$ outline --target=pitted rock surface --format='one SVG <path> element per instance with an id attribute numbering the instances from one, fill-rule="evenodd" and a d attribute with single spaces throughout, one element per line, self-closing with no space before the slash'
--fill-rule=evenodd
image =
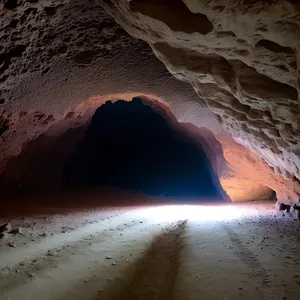
<path id="1" fill-rule="evenodd" d="M 269 193 L 269 188 L 275 190 L 279 198 L 297 201 L 300 193 L 299 181 L 299 135 L 300 125 L 298 95 L 299 72 L 297 66 L 299 35 L 299 7 L 296 1 L 230 1 L 224 5 L 223 1 L 138 0 L 134 1 L 82 0 L 7 0 L 0 3 L 0 140 L 0 170 L 7 180 L 23 181 L 27 173 L 22 171 L 12 176 L 16 169 L 30 168 L 34 160 L 28 160 L 27 151 L 39 151 L 39 135 L 45 134 L 52 140 L 59 139 L 70 129 L 86 125 L 96 106 L 107 100 L 128 99 L 140 95 L 167 103 L 179 122 L 188 122 L 200 127 L 210 128 L 220 142 L 230 171 L 222 174 L 221 182 L 230 192 L 230 197 L 239 201 L 248 200 L 252 192 L 253 198 L 262 198 Z M 243 167 L 248 166 L 252 169 L 246 174 Z M 244 197 L 240 191 L 247 189 Z M 231 152 L 240 156 L 235 158 Z M 155 56 L 163 62 L 165 67 Z"/>
<path id="2" fill-rule="evenodd" d="M 191 121 L 191 114 L 200 114 L 203 124 L 212 122 L 211 126 L 216 128 L 220 127 L 213 115 L 197 97 L 188 84 L 177 82 L 165 69 L 162 63 L 157 60 L 147 44 L 131 37 L 109 16 L 95 0 L 49 1 L 19 1 L 16 7 L 8 9 L 1 1 L 0 8 L 1 39 L 0 50 L 2 59 L 0 81 L 1 98 L 0 111 L 1 116 L 0 123 L 1 144 L 0 149 L 2 165 L 10 157 L 19 153 L 24 143 L 28 140 L 35 138 L 54 122 L 62 119 L 68 115 L 67 119 L 78 116 L 71 112 L 85 101 L 92 97 L 128 92 L 140 94 L 152 94 L 178 104 L 173 111 L 183 121 Z M 190 113 L 182 114 L 182 110 Z"/>
<path id="3" fill-rule="evenodd" d="M 177 78 L 190 83 L 199 95 L 220 118 L 226 130 L 231 133 L 235 140 L 265 160 L 275 173 L 299 183 L 300 175 L 300 111 L 299 106 L 300 8 L 299 3 L 293 0 L 273 1 L 241 1 L 205 0 L 201 1 L 191 0 L 130 0 L 112 0 L 102 2 L 104 6 L 129 33 L 148 42 L 159 59 L 164 62 L 168 70 Z M 298 200 L 298 194 L 293 199 Z"/>

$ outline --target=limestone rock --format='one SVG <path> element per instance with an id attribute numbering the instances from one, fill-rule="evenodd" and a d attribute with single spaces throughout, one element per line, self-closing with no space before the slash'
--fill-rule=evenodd
<path id="1" fill-rule="evenodd" d="M 143 96 L 153 103 L 163 103 L 180 123 L 192 124 L 189 129 L 195 138 L 206 145 L 213 166 L 227 194 L 235 201 L 269 198 L 272 188 L 281 201 L 298 201 L 300 193 L 300 160 L 299 63 L 299 6 L 292 0 L 273 1 L 266 4 L 262 1 L 230 1 L 224 5 L 224 1 L 162 0 L 106 0 L 100 1 L 78 0 L 41 0 L 37 1 L 7 0 L 0 2 L 0 190 L 27 191 L 38 187 L 42 189 L 59 186 L 61 178 L 60 174 L 62 166 L 70 154 L 72 148 L 84 134 L 94 110 L 107 100 L 130 99 L 136 96 Z"/>
<path id="2" fill-rule="evenodd" d="M 287 181 L 291 180 L 295 183 L 290 191 L 278 191 L 277 197 L 286 200 L 297 201 L 300 193 L 300 118 L 299 99 L 300 7 L 295 1 L 288 0 L 267 2 L 231 1 L 224 5 L 224 1 L 162 0 L 144 0 L 118 1 L 112 0 L 101 2 L 107 11 L 131 34 L 148 42 L 156 55 L 176 78 L 189 82 L 199 95 L 220 118 L 226 131 L 230 132 L 236 141 L 263 159 L 279 175 Z"/>
<path id="3" fill-rule="evenodd" d="M 65 0 L 51 1 L 47 0 L 33 1 L 20 0 L 15 8 L 9 9 L 1 2 L 0 7 L 0 151 L 0 175 L 10 158 L 17 156 L 28 143 L 47 131 L 50 140 L 72 128 L 76 128 L 87 122 L 92 113 L 88 101 L 95 96 L 104 101 L 113 98 L 118 94 L 122 95 L 128 91 L 132 91 L 131 97 L 144 94 L 152 95 L 157 99 L 163 99 L 173 106 L 175 115 L 183 121 L 190 121 L 200 117 L 202 125 L 219 130 L 221 125 L 202 102 L 197 100 L 197 96 L 187 83 L 181 83 L 174 79 L 152 53 L 151 49 L 147 44 L 128 35 L 104 10 L 97 1 L 81 0 Z"/>

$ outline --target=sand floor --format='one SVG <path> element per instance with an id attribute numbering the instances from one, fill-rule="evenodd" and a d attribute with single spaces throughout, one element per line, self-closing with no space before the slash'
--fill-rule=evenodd
<path id="1" fill-rule="evenodd" d="M 300 298 L 300 222 L 289 216 L 278 213 L 270 202 L 214 205 L 178 205 L 172 204 L 164 205 L 138 204 L 126 206 L 125 196 L 115 205 L 100 205 L 96 202 L 91 203 L 86 200 L 82 205 L 68 205 L 56 200 L 47 206 L 41 200 L 39 206 L 29 202 L 23 207 L 6 203 L 16 208 L 4 209 L 0 215 L 0 225 L 9 222 L 15 232 L 5 234 L 0 241 L 0 300 L 95 300 L 99 299 L 128 300 L 223 300 L 287 299 L 296 300 Z"/>

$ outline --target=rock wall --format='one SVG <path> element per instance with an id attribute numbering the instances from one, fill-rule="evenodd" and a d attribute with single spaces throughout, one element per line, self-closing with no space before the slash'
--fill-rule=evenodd
<path id="1" fill-rule="evenodd" d="M 74 151 L 77 145 L 83 138 L 95 110 L 109 99 L 114 102 L 120 99 L 131 101 L 133 94 L 118 94 L 105 97 L 97 97 L 86 101 L 60 119 L 52 123 L 47 130 L 36 138 L 24 144 L 22 152 L 9 160 L 4 171 L 0 177 L 0 193 L 29 193 L 43 191 L 52 192 L 62 190 L 62 173 L 64 168 Z M 152 110 L 163 117 L 171 128 L 188 141 L 196 143 L 205 153 L 220 181 L 222 186 L 220 190 L 223 194 L 223 198 L 234 202 L 252 200 L 269 199 L 272 192 L 271 185 L 276 191 L 285 182 L 277 182 L 271 169 L 263 163 L 257 167 L 256 156 L 252 154 L 252 159 L 249 158 L 250 153 L 241 146 L 237 145 L 228 135 L 226 148 L 224 140 L 219 141 L 215 136 L 214 132 L 206 127 L 198 127 L 190 123 L 179 123 L 169 106 L 160 99 L 143 95 L 139 95 L 145 105 L 151 106 Z M 268 174 L 269 182 L 262 178 Z M 269 186 L 263 186 L 266 181 Z M 256 175 L 257 181 L 252 180 Z M 220 182 L 215 182 L 217 187 Z M 224 134 L 220 134 L 225 139 Z"/>
<path id="2" fill-rule="evenodd" d="M 109 115 L 106 119 L 97 117 L 97 127 L 109 121 L 113 128 L 107 128 L 108 124 L 98 130 L 99 136 L 93 136 L 86 137 L 87 130 L 98 107 L 105 104 L 106 100 L 102 98 L 94 98 L 78 106 L 74 111 L 70 112 L 62 119 L 53 123 L 44 133 L 24 145 L 23 150 L 19 155 L 9 160 L 3 173 L 0 177 L 0 192 L 29 193 L 43 191 L 57 191 L 63 189 L 63 171 L 67 166 L 72 168 L 67 177 L 78 179 L 81 175 L 81 169 L 77 170 L 76 160 L 82 163 L 91 159 L 90 154 L 86 157 L 79 151 L 82 147 L 87 151 L 95 152 L 91 147 L 102 134 L 103 139 L 109 134 L 120 135 L 121 127 L 116 133 L 113 120 Z M 137 98 L 135 105 L 143 107 L 150 106 L 156 119 L 165 120 L 164 129 L 168 128 L 168 137 L 174 145 L 178 143 L 184 148 L 174 149 L 174 155 L 178 153 L 181 159 L 183 152 L 191 147 L 193 153 L 197 158 L 196 150 L 198 145 L 199 161 L 194 162 L 194 167 L 190 164 L 190 169 L 199 177 L 205 175 L 203 170 L 196 171 L 195 167 L 198 163 L 201 167 L 204 153 L 213 168 L 207 172 L 207 180 L 214 180 L 214 185 L 223 199 L 230 200 L 222 188 L 218 179 L 228 172 L 227 164 L 222 152 L 222 148 L 214 137 L 213 133 L 205 128 L 201 130 L 197 129 L 197 136 L 187 128 L 189 124 L 180 124 L 172 113 L 168 106 L 157 99 L 152 99 L 145 96 Z M 120 95 L 111 95 L 111 102 L 115 102 L 130 110 L 125 101 L 119 101 Z M 162 143 L 162 156 L 166 155 L 166 151 L 172 152 L 172 144 L 167 147 Z M 181 162 L 183 168 L 188 168 L 191 158 L 186 158 L 187 167 L 183 161 L 173 163 L 179 167 Z M 133 143 L 140 144 L 136 139 L 135 132 L 131 137 L 129 132 L 126 133 Z M 116 160 L 124 154 L 115 149 Z M 127 102 L 133 100 L 130 95 L 122 95 Z M 124 116 L 118 108 L 114 109 L 120 114 L 120 118 L 126 119 L 126 113 Z M 74 185 L 79 187 L 85 184 L 83 179 Z M 90 147 L 83 144 L 85 138 L 90 142 Z M 148 143 L 147 137 L 141 137 L 141 142 Z M 75 158 L 74 165 L 74 154 L 83 156 L 79 159 Z M 199 189 L 207 181 L 203 180 L 199 184 Z M 100 167 L 99 171 L 104 176 L 104 169 Z M 197 178 L 189 179 L 196 184 Z M 80 176 L 77 178 L 75 174 L 78 171 Z M 160 160 L 155 156 L 148 159 L 155 159 Z M 117 144 L 117 139 L 111 141 Z M 116 120 L 117 127 L 120 120 Z M 124 156 L 123 163 L 127 163 Z M 158 124 L 152 124 L 154 128 Z M 81 142 L 81 148 L 77 147 Z M 147 154 L 141 153 L 141 157 Z M 170 160 L 175 159 L 171 155 Z M 147 165 L 147 159 L 143 162 Z M 179 172 L 177 176 L 183 176 Z M 143 104 L 139 104 L 141 99 Z M 91 173 L 91 177 L 96 175 Z"/>
<path id="3" fill-rule="evenodd" d="M 163 105 L 147 105 L 148 99 L 142 99 L 137 97 L 129 101 L 119 100 L 115 102 L 109 101 L 97 108 L 93 116 L 84 138 L 78 144 L 64 167 L 63 176 L 63 186 L 69 188 L 91 187 L 100 186 L 104 187 L 111 186 L 132 190 L 141 191 L 150 195 L 161 195 L 177 197 L 184 199 L 192 198 L 198 201 L 224 201 L 224 194 L 228 199 L 221 186 L 217 175 L 202 146 L 198 145 L 185 134 L 185 130 L 180 130 L 181 124 L 169 117 Z M 155 112 L 154 108 L 159 108 L 160 113 Z"/>
<path id="4" fill-rule="evenodd" d="M 95 108 L 108 99 L 130 99 L 135 96 L 143 95 L 154 101 L 162 101 L 168 104 L 172 113 L 179 122 L 194 124 L 202 133 L 208 128 L 212 131 L 208 141 L 216 140 L 215 147 L 220 146 L 226 160 L 226 172 L 219 174 L 222 184 L 226 185 L 232 200 L 248 200 L 262 194 L 267 198 L 271 187 L 283 199 L 297 200 L 300 193 L 296 172 L 299 144 L 296 140 L 299 127 L 297 101 L 297 69 L 295 57 L 287 47 L 292 47 L 295 54 L 296 46 L 286 45 L 293 40 L 296 44 L 297 30 L 296 25 L 291 29 L 297 18 L 297 7 L 291 2 L 278 2 L 269 6 L 278 14 L 285 14 L 287 22 L 276 27 L 266 11 L 260 16 L 270 33 L 261 41 L 255 35 L 260 31 L 255 27 L 247 29 L 253 18 L 252 14 L 261 6 L 249 6 L 249 14 L 242 10 L 246 3 L 236 6 L 237 1 L 231 1 L 229 5 L 217 5 L 219 1 L 186 2 L 176 1 L 146 1 L 42 0 L 37 1 L 19 0 L 8 0 L 0 2 L 0 170 L 2 187 L 23 185 L 26 180 L 43 183 L 39 174 L 47 169 L 31 173 L 33 165 L 42 161 L 42 153 L 50 155 L 54 163 L 61 162 L 66 158 L 55 154 L 54 148 L 64 148 L 63 135 L 69 131 L 68 141 L 73 140 L 72 130 L 84 126 Z M 285 29 L 285 34 L 275 40 L 276 32 Z M 282 112 L 288 116 L 284 122 L 276 115 Z M 251 166 L 251 172 L 245 172 L 244 166 Z M 111 14 L 126 30 L 121 27 L 107 12 Z M 164 64 L 157 59 L 153 53 L 162 60 Z M 272 138 L 278 131 L 279 137 Z M 268 43 L 274 40 L 278 45 Z M 170 72 L 182 81 L 174 78 Z M 246 190 L 249 185 L 254 188 Z M 235 140 L 228 133 L 233 134 Z"/>
<path id="5" fill-rule="evenodd" d="M 183 121 L 190 121 L 194 118 L 201 117 L 204 126 L 208 126 L 216 129 L 221 127 L 214 116 L 197 97 L 188 84 L 179 82 L 168 73 L 162 63 L 158 61 L 147 44 L 128 35 L 103 9 L 96 1 L 83 0 L 59 1 L 44 0 L 36 1 L 19 0 L 11 2 L 16 5 L 7 5 L 11 1 L 0 2 L 0 139 L 0 173 L 9 159 L 21 152 L 23 144 L 30 140 L 36 138 L 54 123 L 61 121 L 70 111 L 70 117 L 76 107 L 92 97 L 121 93 L 148 94 L 165 99 L 172 105 L 174 114 Z"/>
<path id="6" fill-rule="evenodd" d="M 149 43 L 157 57 L 164 62 L 168 70 L 177 78 L 190 83 L 199 95 L 222 121 L 224 127 L 234 138 L 240 144 L 259 156 L 271 167 L 275 173 L 288 181 L 293 180 L 292 189 L 289 193 L 277 192 L 283 200 L 299 201 L 300 159 L 300 119 L 299 96 L 300 26 L 300 7 L 297 1 L 289 0 L 267 1 L 177 0 L 108 0 L 100 2 L 104 8 L 132 35 Z"/>

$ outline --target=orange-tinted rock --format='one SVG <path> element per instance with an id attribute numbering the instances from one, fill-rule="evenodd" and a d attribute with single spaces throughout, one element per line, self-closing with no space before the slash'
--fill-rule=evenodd
<path id="1" fill-rule="evenodd" d="M 83 126 L 98 103 L 111 99 L 130 99 L 135 96 L 143 95 L 156 101 L 167 103 L 175 117 L 180 123 L 190 123 L 200 128 L 197 138 L 207 145 L 223 186 L 232 199 L 237 201 L 266 198 L 273 189 L 281 201 L 299 201 L 300 189 L 300 177 L 299 138 L 300 134 L 299 89 L 299 8 L 293 0 L 273 1 L 267 5 L 262 2 L 232 1 L 225 7 L 222 1 L 155 1 L 118 1 L 58 0 L 50 4 L 49 1 L 5 1 L 0 4 L 0 38 L 3 43 L 0 48 L 0 57 L 3 62 L 0 67 L 0 173 L 8 174 L 11 167 L 4 171 L 8 161 L 30 148 L 29 144 L 33 139 L 36 146 L 40 135 L 47 133 L 54 144 L 69 129 Z M 105 11 L 102 6 L 132 35 L 128 35 Z M 217 161 L 222 151 L 226 162 L 226 168 Z M 211 131 L 210 137 L 206 134 L 203 140 L 203 134 L 208 127 Z M 152 50 L 167 68 L 153 55 Z M 181 81 L 173 78 L 169 72 Z M 219 143 L 212 142 L 215 138 Z"/>
<path id="2" fill-rule="evenodd" d="M 127 1 L 103 1 L 103 5 L 130 34 L 149 43 L 156 55 L 176 78 L 190 83 L 198 94 L 222 121 L 224 130 L 231 134 L 236 142 L 244 146 L 244 155 L 249 151 L 266 161 L 263 168 L 251 169 L 265 175 L 258 176 L 261 180 L 258 184 L 253 172 L 245 176 L 245 185 L 253 186 L 255 191 L 259 184 L 275 186 L 277 181 L 281 182 L 280 187 L 276 189 L 277 197 L 283 200 L 299 201 L 300 161 L 300 120 L 299 97 L 299 47 L 300 9 L 295 1 L 231 1 L 224 6 L 224 1 L 199 1 L 185 0 L 180 3 L 185 6 L 181 15 L 177 10 L 178 2 L 153 0 L 147 1 Z M 205 29 L 208 20 L 212 26 L 206 31 L 196 30 L 202 24 Z M 271 167 L 275 175 L 268 176 L 267 166 Z M 238 167 L 237 157 L 229 160 Z M 170 19 L 171 11 L 178 18 Z M 198 22 L 192 22 L 198 17 Z M 232 141 L 231 146 L 236 147 Z"/>

